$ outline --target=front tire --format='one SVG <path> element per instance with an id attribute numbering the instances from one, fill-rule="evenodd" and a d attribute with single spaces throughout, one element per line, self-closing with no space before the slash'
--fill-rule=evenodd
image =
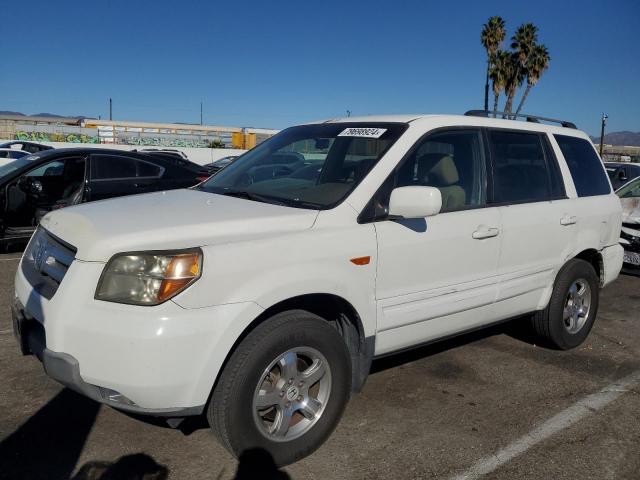
<path id="1" fill-rule="evenodd" d="M 312 453 L 327 439 L 339 421 L 350 395 L 351 379 L 350 355 L 343 339 L 336 329 L 327 321 L 306 311 L 296 310 L 277 314 L 259 325 L 242 340 L 229 359 L 215 388 L 206 412 L 209 423 L 224 446 L 237 457 L 247 450 L 261 448 L 270 453 L 278 466 L 287 465 Z"/>
<path id="2" fill-rule="evenodd" d="M 599 302 L 599 282 L 596 272 L 591 264 L 581 259 L 572 259 L 565 264 L 557 275 L 553 290 L 548 306 L 543 310 L 535 313 L 532 318 L 532 326 L 535 333 L 544 343 L 553 348 L 564 350 L 572 349 L 582 344 L 588 335 L 594 323 L 597 314 Z"/>

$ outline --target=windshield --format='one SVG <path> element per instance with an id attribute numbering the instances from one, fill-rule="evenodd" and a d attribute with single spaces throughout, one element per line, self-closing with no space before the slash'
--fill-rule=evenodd
<path id="1" fill-rule="evenodd" d="M 332 208 L 339 203 L 353 190 L 404 131 L 407 124 L 391 123 L 330 123 L 294 127 L 284 130 L 237 159 L 197 188 L 212 193 L 238 196 L 252 200 L 277 203 L 300 208 L 323 209 Z"/>
<path id="2" fill-rule="evenodd" d="M 19 169 L 40 158 L 38 155 L 34 154 L 33 155 L 29 155 L 15 160 L 5 165 L 0 166 L 0 178 L 14 171 Z"/>
<path id="3" fill-rule="evenodd" d="M 616 193 L 621 198 L 635 198 L 640 197 L 640 178 L 637 178 L 619 189 Z"/>

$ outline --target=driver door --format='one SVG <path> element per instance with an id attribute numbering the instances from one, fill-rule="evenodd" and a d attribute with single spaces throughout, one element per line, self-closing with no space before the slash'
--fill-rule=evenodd
<path id="1" fill-rule="evenodd" d="M 482 325 L 493 318 L 490 310 L 498 291 L 497 271 L 500 247 L 501 220 L 499 210 L 487 205 L 487 167 L 483 138 L 479 129 L 463 128 L 431 134 L 421 140 L 389 180 L 392 184 L 390 189 L 412 185 L 437 187 L 442 195 L 442 208 L 440 213 L 432 217 L 408 220 L 402 219 L 379 221 L 375 223 L 378 247 L 378 264 L 376 282 L 376 294 L 378 310 L 376 354 L 384 354 Z"/>
<path id="2" fill-rule="evenodd" d="M 7 204 L 5 214 L 5 224 L 7 228 L 33 229 L 44 215 L 54 209 L 66 206 L 65 200 L 73 195 L 79 198 L 74 203 L 81 203 L 85 176 L 85 160 L 81 157 L 67 157 L 53 160 L 31 170 L 22 175 L 7 187 Z"/>

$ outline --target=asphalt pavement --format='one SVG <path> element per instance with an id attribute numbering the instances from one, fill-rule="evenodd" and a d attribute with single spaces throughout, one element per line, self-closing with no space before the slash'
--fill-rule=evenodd
<path id="1" fill-rule="evenodd" d="M 227 479 L 457 479 L 640 479 L 640 278 L 624 276 L 602 291 L 599 316 L 585 344 L 570 352 L 558 352 L 536 346 L 518 320 L 495 328 L 376 361 L 363 392 L 352 397 L 343 419 L 329 441 L 309 458 L 278 471 L 263 452 L 247 452 L 238 462 L 218 444 L 202 419 L 194 419 L 182 431 L 128 416 L 77 395 L 48 378 L 36 358 L 21 356 L 11 330 L 10 303 L 18 254 L 0 255 L 0 479 L 94 480 Z"/>

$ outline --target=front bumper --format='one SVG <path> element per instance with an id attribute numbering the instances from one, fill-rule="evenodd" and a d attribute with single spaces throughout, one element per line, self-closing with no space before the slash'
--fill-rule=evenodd
<path id="1" fill-rule="evenodd" d="M 624 249 L 625 253 L 631 254 L 637 257 L 640 256 L 640 225 L 635 225 L 632 229 L 627 223 L 622 229 L 620 239 L 620 243 Z M 622 272 L 631 274 L 640 275 L 640 265 L 635 264 L 628 261 L 624 261 L 622 269 Z"/>
<path id="2" fill-rule="evenodd" d="M 248 302 L 186 310 L 172 301 L 153 307 L 124 305 L 94 300 L 94 291 L 104 264 L 75 260 L 50 301 L 35 292 L 19 267 L 15 277 L 16 301 L 14 308 L 14 324 L 24 352 L 35 354 L 42 362 L 47 374 L 61 383 L 93 399 L 122 410 L 149 415 L 174 417 L 198 414 L 202 412 L 221 367 L 242 329 L 263 310 L 258 305 Z"/>
<path id="3" fill-rule="evenodd" d="M 27 355 L 34 354 L 42 363 L 46 374 L 63 385 L 79 393 L 99 402 L 127 412 L 154 416 L 171 417 L 182 417 L 201 414 L 204 409 L 204 405 L 192 407 L 155 409 L 141 407 L 130 402 L 117 401 L 112 399 L 118 392 L 93 385 L 84 381 L 80 374 L 80 366 L 78 360 L 69 354 L 52 351 L 46 348 L 46 336 L 43 326 L 37 320 L 25 316 L 24 309 L 17 299 L 12 306 L 12 318 L 13 330 L 23 354 Z"/>

